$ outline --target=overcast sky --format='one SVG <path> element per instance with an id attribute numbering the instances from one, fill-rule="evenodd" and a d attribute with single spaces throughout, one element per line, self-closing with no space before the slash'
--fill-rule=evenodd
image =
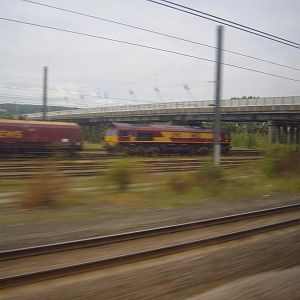
<path id="1" fill-rule="evenodd" d="M 206 100 L 214 98 L 214 63 L 114 42 L 15 23 L 0 20 L 0 35 L 1 39 L 0 54 L 0 103 L 8 102 L 41 104 L 41 91 L 27 91 L 27 89 L 42 90 L 42 72 L 44 65 L 49 67 L 49 103 L 53 105 L 74 105 L 83 107 L 104 105 L 141 104 L 148 102 Z M 216 42 L 216 23 L 151 3 L 144 0 L 36 0 L 42 3 L 76 11 L 156 31 L 215 46 Z M 9 18 L 141 44 L 214 60 L 216 55 L 214 49 L 172 39 L 91 18 L 76 15 L 24 2 L 20 0 L 0 0 L 0 17 Z M 188 6 L 300 43 L 300 0 L 175 0 L 180 4 Z M 300 96 L 300 83 L 224 66 L 222 94 L 223 99 L 238 96 Z M 300 50 L 234 29 L 225 26 L 224 35 L 224 49 L 234 51 L 272 61 L 300 69 Z M 224 62 L 300 80 L 300 72 L 234 55 L 224 52 Z M 126 100 L 112 99 L 121 98 Z"/>

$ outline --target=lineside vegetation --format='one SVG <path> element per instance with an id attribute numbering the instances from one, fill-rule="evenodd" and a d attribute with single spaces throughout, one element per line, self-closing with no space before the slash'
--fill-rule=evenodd
<path id="1" fill-rule="evenodd" d="M 247 202 L 256 200 L 263 201 L 267 197 L 284 194 L 300 194 L 300 153 L 289 147 L 280 146 L 270 149 L 265 158 L 242 166 L 231 169 L 217 168 L 210 164 L 199 166 L 198 170 L 189 172 L 177 172 L 166 174 L 151 174 L 145 165 L 140 165 L 132 159 L 124 158 L 118 159 L 104 175 L 87 178 L 67 178 L 58 174 L 54 162 L 48 161 L 44 163 L 44 167 L 48 170 L 48 174 L 39 178 L 24 180 L 21 185 L 19 180 L 13 185 L 14 180 L 1 182 L 0 187 L 7 192 L 13 191 L 18 193 L 10 204 L 1 203 L 0 223 L 14 223 L 20 221 L 20 217 L 29 219 L 44 216 L 54 218 L 89 218 L 96 214 L 102 214 L 118 207 L 122 210 L 126 207 L 134 209 L 153 208 L 170 209 L 174 207 L 187 206 L 207 202 L 212 204 L 216 201 L 230 204 L 231 200 L 239 199 Z"/>

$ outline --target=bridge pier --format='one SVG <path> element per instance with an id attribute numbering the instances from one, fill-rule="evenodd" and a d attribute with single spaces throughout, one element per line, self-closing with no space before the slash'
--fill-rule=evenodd
<path id="1" fill-rule="evenodd" d="M 287 126 L 287 144 L 291 144 L 292 142 L 292 127 L 291 126 Z"/>
<path id="2" fill-rule="evenodd" d="M 300 144 L 300 125 L 298 125 L 296 129 L 296 139 L 295 143 L 298 144 Z"/>
<path id="3" fill-rule="evenodd" d="M 287 125 L 283 125 L 282 132 L 282 142 L 283 144 L 287 144 L 288 140 L 288 127 Z"/>
<path id="4" fill-rule="evenodd" d="M 276 125 L 275 128 L 275 143 L 278 144 L 280 143 L 281 134 L 280 133 L 281 129 L 280 125 Z"/>
<path id="5" fill-rule="evenodd" d="M 295 144 L 295 128 L 294 126 L 290 126 L 289 131 L 289 144 Z"/>
<path id="6" fill-rule="evenodd" d="M 273 141 L 277 144 L 292 144 L 292 145 L 296 144 L 300 144 L 300 125 L 295 124 L 291 123 L 292 124 L 277 123 L 274 127 L 274 132 Z M 270 134 L 269 130 L 268 132 L 268 136 Z"/>
<path id="7" fill-rule="evenodd" d="M 268 120 L 267 124 L 268 128 L 268 145 L 269 147 L 272 146 L 273 142 L 273 122 L 272 120 Z"/>

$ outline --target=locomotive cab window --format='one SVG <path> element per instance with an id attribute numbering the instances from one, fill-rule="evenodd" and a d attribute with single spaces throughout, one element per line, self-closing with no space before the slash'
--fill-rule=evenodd
<path id="1" fill-rule="evenodd" d="M 153 133 L 149 132 L 138 132 L 136 138 L 137 141 L 153 141 Z"/>
<path id="2" fill-rule="evenodd" d="M 120 130 L 119 132 L 119 136 L 124 136 L 122 137 L 129 136 L 129 132 L 126 130 Z"/>
<path id="3" fill-rule="evenodd" d="M 106 136 L 116 136 L 117 135 L 117 131 L 114 129 L 108 129 L 106 133 Z"/>

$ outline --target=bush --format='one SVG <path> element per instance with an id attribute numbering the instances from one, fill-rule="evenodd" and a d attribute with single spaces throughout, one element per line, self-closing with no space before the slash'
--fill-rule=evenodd
<path id="1" fill-rule="evenodd" d="M 233 147 L 241 148 L 256 149 L 262 149 L 267 147 L 267 143 L 268 143 L 267 139 L 267 135 L 262 133 L 254 133 L 240 132 L 242 133 L 233 132 L 231 135 L 231 143 Z"/>
<path id="2" fill-rule="evenodd" d="M 266 175 L 273 176 L 283 176 L 300 175 L 300 153 L 294 150 L 292 147 L 284 145 L 278 145 L 271 148 L 266 154 L 263 166 L 264 171 Z"/>
<path id="3" fill-rule="evenodd" d="M 194 184 L 193 179 L 193 175 L 191 174 L 184 174 L 176 173 L 169 176 L 166 181 L 166 184 L 169 189 L 174 192 L 182 194 L 182 193 L 186 193 Z"/>
<path id="4" fill-rule="evenodd" d="M 119 191 L 123 191 L 127 190 L 129 185 L 133 183 L 134 179 L 134 178 L 137 174 L 138 170 L 138 167 L 134 161 L 130 159 L 120 159 L 112 164 L 110 168 L 107 170 L 106 174 L 106 178 L 115 185 L 116 185 Z"/>
<path id="5" fill-rule="evenodd" d="M 57 205 L 57 201 L 59 197 L 65 192 L 66 188 L 66 179 L 60 176 L 52 174 L 46 174 L 41 176 L 37 179 L 32 181 L 25 189 L 20 202 L 20 206 L 25 209 L 37 207 L 51 207 Z"/>
<path id="6" fill-rule="evenodd" d="M 207 187 L 211 188 L 212 187 L 216 187 L 221 184 L 225 181 L 225 175 L 221 167 L 214 166 L 213 164 L 203 164 L 200 169 L 196 172 L 195 177 L 197 184 L 201 186 L 202 187 Z"/>

